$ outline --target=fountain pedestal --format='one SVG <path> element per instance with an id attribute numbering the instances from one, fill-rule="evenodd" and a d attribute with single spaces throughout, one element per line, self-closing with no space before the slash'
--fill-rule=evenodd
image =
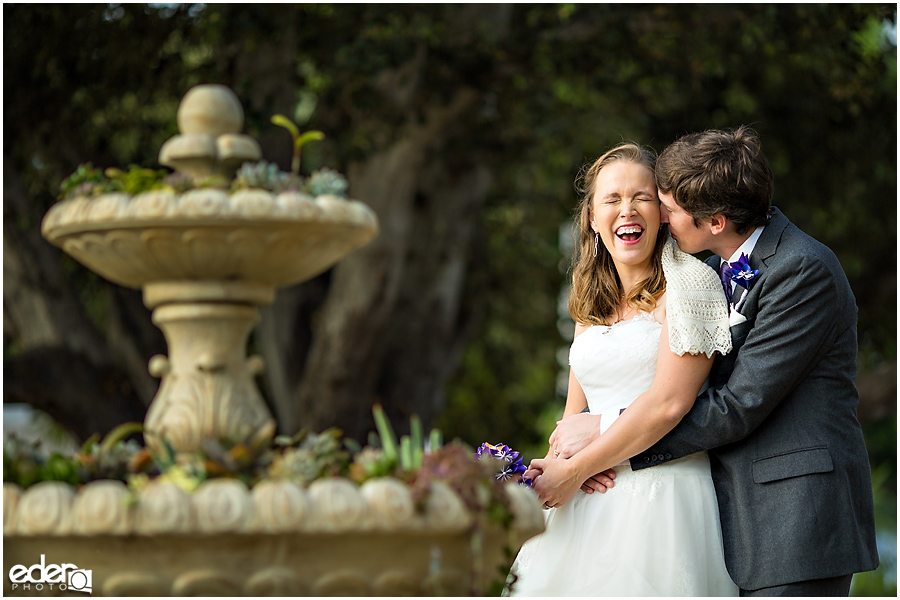
<path id="1" fill-rule="evenodd" d="M 244 352 L 250 332 L 259 320 L 259 309 L 252 305 L 235 302 L 196 302 L 183 301 L 157 305 L 152 312 L 152 322 L 163 330 L 169 349 L 169 357 L 158 356 L 151 358 L 150 373 L 163 380 L 145 419 L 146 442 L 152 447 L 159 442 L 158 436 L 166 440 L 177 451 L 199 448 L 203 439 L 245 439 L 271 417 L 253 378 L 263 370 L 264 362 L 260 356 L 246 357 Z"/>

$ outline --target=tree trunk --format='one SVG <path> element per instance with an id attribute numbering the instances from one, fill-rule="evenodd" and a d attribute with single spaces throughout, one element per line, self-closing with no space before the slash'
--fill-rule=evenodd
<path id="1" fill-rule="evenodd" d="M 316 431 L 336 424 L 350 437 L 363 441 L 372 427 L 371 406 L 380 402 L 399 431 L 407 428 L 409 415 L 416 413 L 427 423 L 441 408 L 440 390 L 463 340 L 459 309 L 469 248 L 492 177 L 484 167 L 471 166 L 457 173 L 439 159 L 444 142 L 454 133 L 453 124 L 471 108 L 478 95 L 470 90 L 461 90 L 447 106 L 432 107 L 421 124 L 409 123 L 401 140 L 348 170 L 351 190 L 377 213 L 381 230 L 377 238 L 339 263 L 331 274 L 327 295 L 314 314 L 297 314 L 322 300 L 321 281 L 289 291 L 266 314 L 258 336 L 270 362 L 269 385 L 275 396 L 290 399 L 279 405 L 281 430 L 291 432 L 302 426 Z M 286 339 L 284 331 L 294 332 L 295 339 Z M 310 328 L 297 327 L 307 321 Z"/>

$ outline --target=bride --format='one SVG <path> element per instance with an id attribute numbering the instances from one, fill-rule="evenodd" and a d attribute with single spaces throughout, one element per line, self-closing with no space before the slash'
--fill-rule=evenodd
<path id="1" fill-rule="evenodd" d="M 654 174 L 655 154 L 634 144 L 624 143 L 604 154 L 584 174 L 580 215 L 581 239 L 573 270 L 573 289 L 568 308 L 577 325 L 570 353 L 569 387 L 564 416 L 576 415 L 586 408 L 599 415 L 603 435 L 569 459 L 555 458 L 552 447 L 546 458 L 533 460 L 527 473 L 545 509 L 546 532 L 524 544 L 513 566 L 512 596 L 736 596 L 739 591 L 726 572 L 717 504 L 706 453 L 699 453 L 650 469 L 632 471 L 627 460 L 657 442 L 688 412 L 708 375 L 715 352 L 727 353 L 731 347 L 726 301 L 716 272 L 682 251 L 660 229 L 660 211 Z M 615 487 L 603 495 L 582 485 L 594 475 L 614 467 Z"/>

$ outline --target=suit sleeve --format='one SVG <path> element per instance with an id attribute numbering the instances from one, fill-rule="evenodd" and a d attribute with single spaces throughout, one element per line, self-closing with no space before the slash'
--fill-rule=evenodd
<path id="1" fill-rule="evenodd" d="M 759 299 L 755 318 L 735 327 L 737 352 L 732 373 L 725 384 L 701 393 L 691 410 L 669 434 L 642 454 L 631 459 L 632 467 L 636 469 L 654 465 L 740 440 L 752 433 L 809 373 L 827 352 L 840 332 L 855 323 L 855 304 L 841 295 L 835 275 L 827 263 L 820 257 L 797 253 L 792 260 L 783 259 L 769 267 L 760 279 Z M 741 334 L 747 334 L 743 345 L 738 346 Z"/>

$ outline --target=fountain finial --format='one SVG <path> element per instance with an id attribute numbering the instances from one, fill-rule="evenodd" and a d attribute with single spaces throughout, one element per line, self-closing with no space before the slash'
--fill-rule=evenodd
<path id="1" fill-rule="evenodd" d="M 244 112 L 239 100 L 233 91 L 226 86 L 215 84 L 201 84 L 190 89 L 183 98 L 179 106 L 176 117 L 180 133 L 166 141 L 160 149 L 159 163 L 186 174 L 199 181 L 216 176 L 231 178 L 243 162 L 261 159 L 261 151 L 257 142 L 249 136 L 240 133 L 244 122 Z"/>

